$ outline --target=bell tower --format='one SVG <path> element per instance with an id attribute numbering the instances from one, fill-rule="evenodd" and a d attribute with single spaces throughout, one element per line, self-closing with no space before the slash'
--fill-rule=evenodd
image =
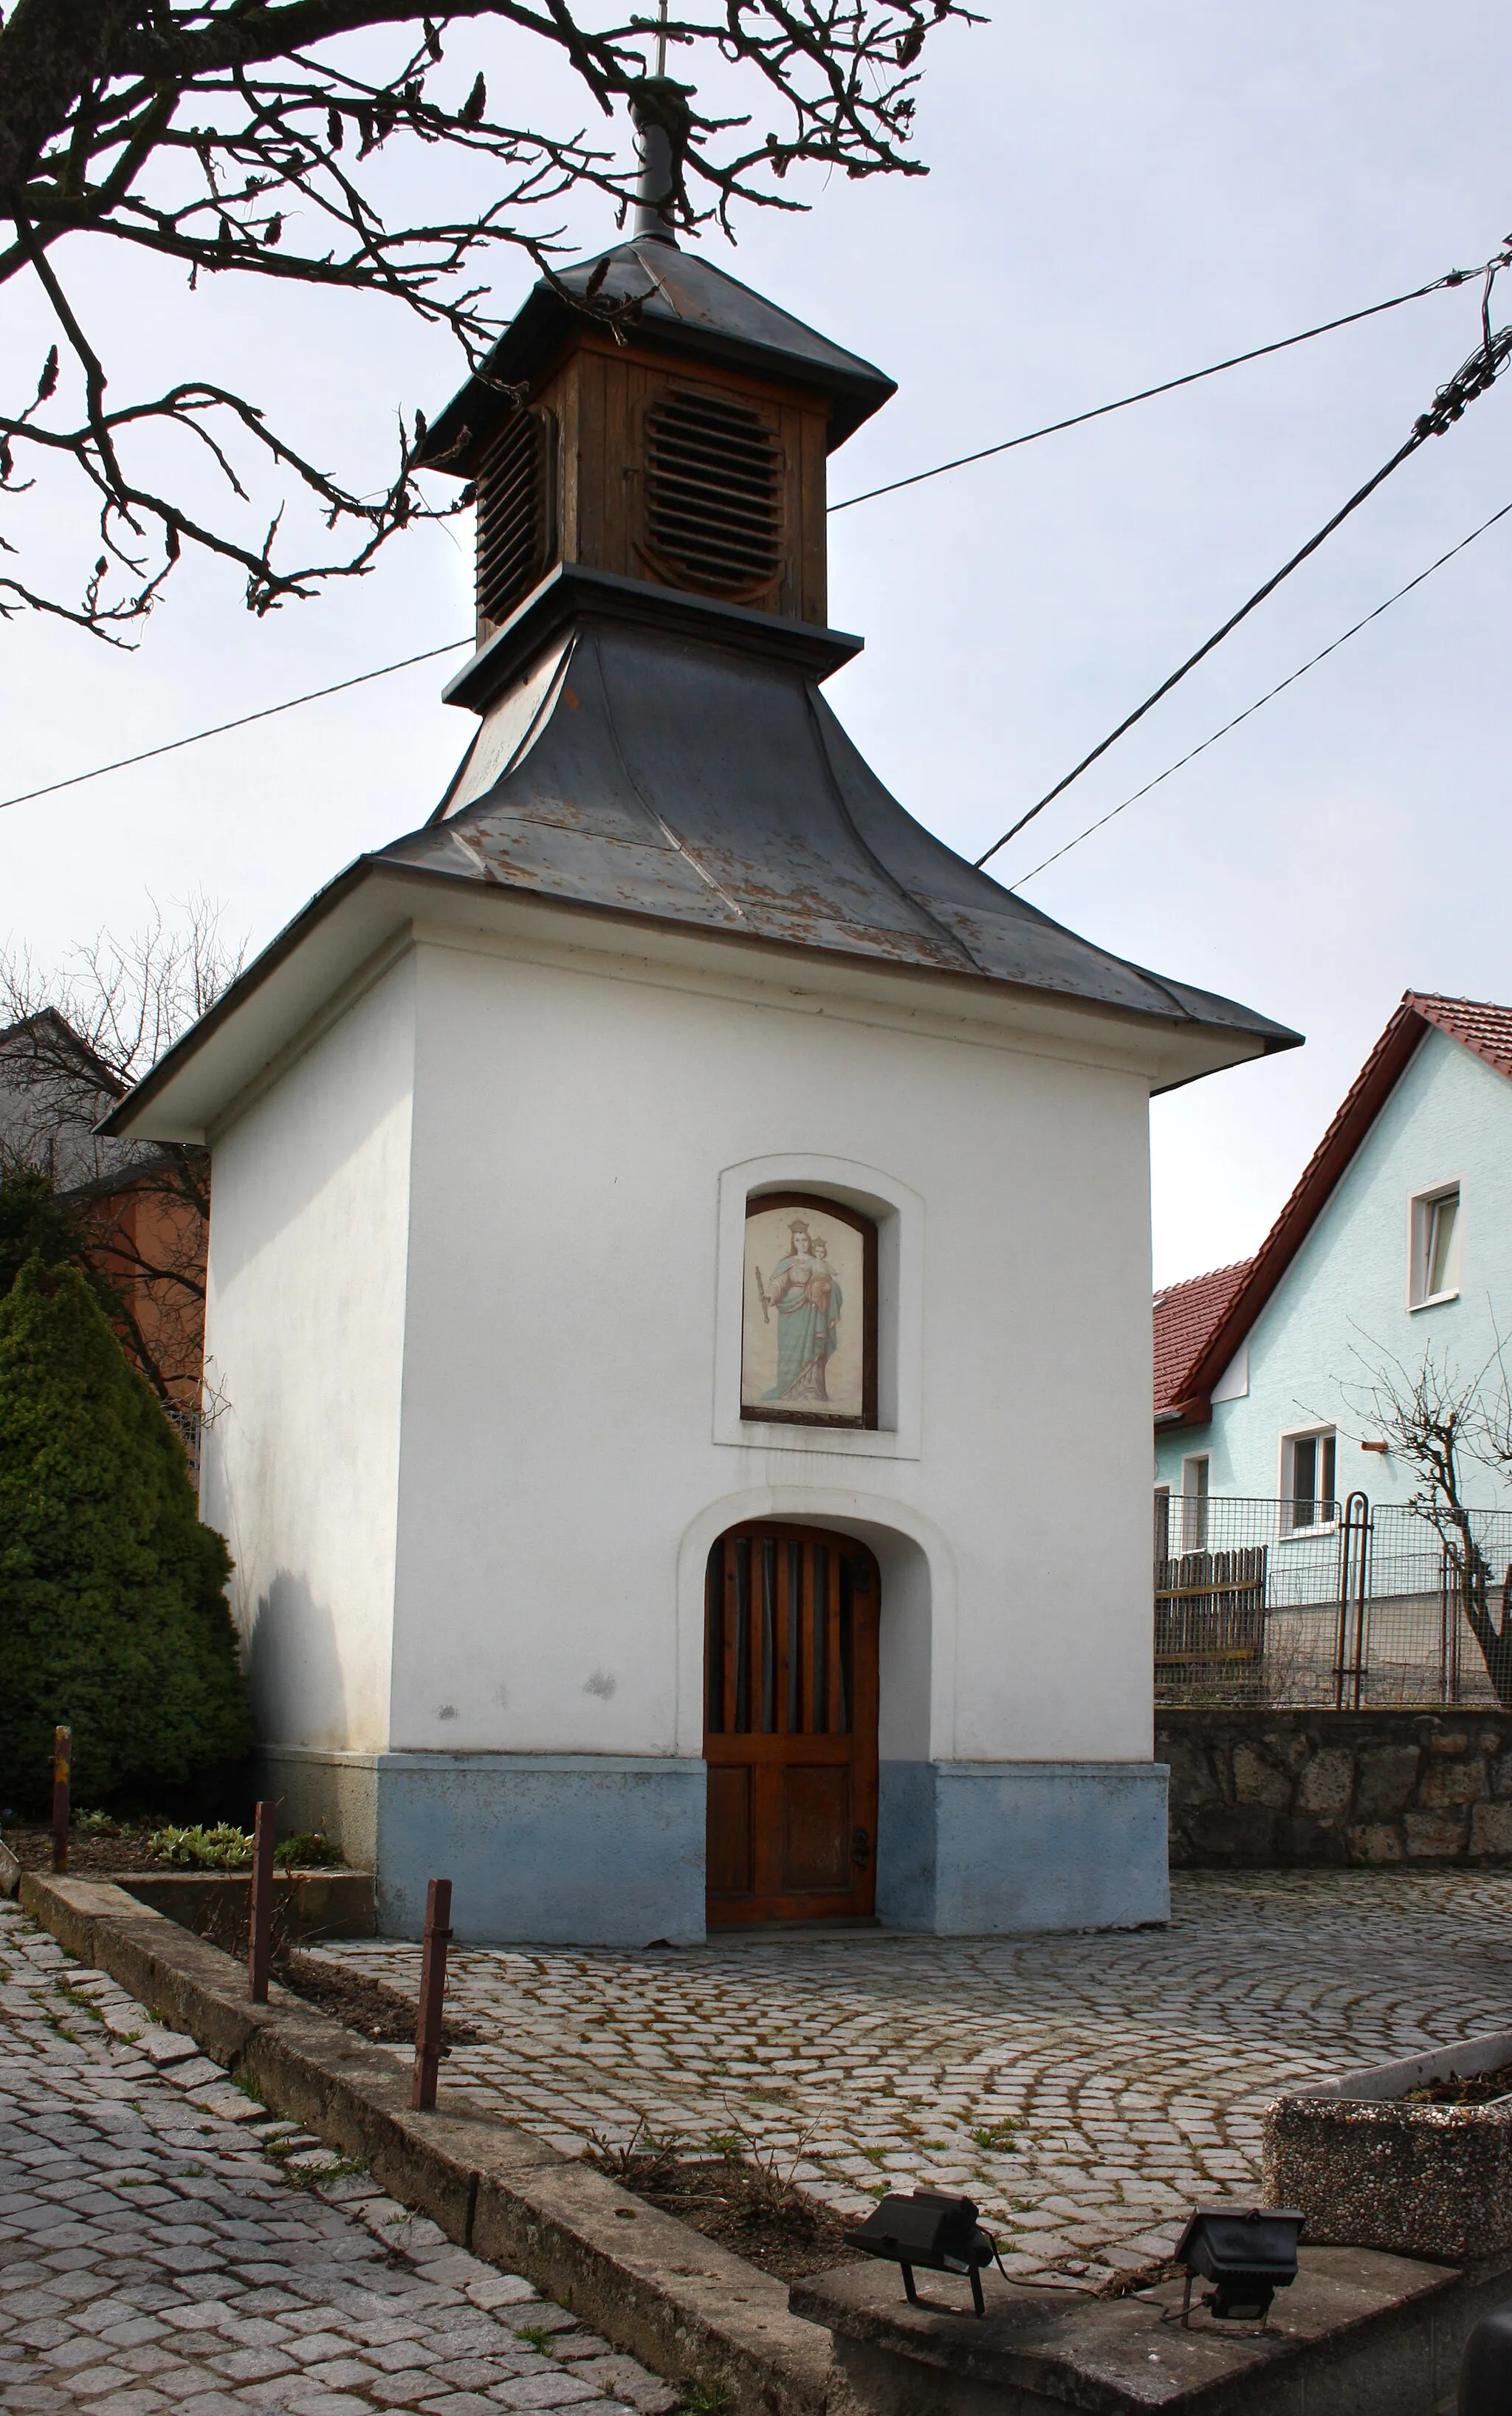
<path id="1" fill-rule="evenodd" d="M 542 584 L 565 567 L 819 629 L 826 624 L 825 479 L 827 456 L 895 391 L 894 382 L 677 244 L 662 203 L 646 197 L 668 137 L 655 118 L 656 83 L 642 118 L 644 170 L 635 234 L 605 253 L 538 283 L 486 363 L 434 423 L 419 458 L 423 466 L 467 478 L 476 490 L 477 660 L 493 646 Z M 452 692 L 476 702 L 471 665 Z"/>

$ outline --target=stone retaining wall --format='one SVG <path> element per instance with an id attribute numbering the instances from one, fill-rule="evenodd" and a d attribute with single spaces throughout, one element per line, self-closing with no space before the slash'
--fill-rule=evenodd
<path id="1" fill-rule="evenodd" d="M 1338 1865 L 1490 1865 L 1512 1863 L 1512 1712 L 1260 1710 L 1179 1709 L 1157 1713 L 1156 1757 L 1170 1765 L 1170 1857 L 1173 1867 Z"/>

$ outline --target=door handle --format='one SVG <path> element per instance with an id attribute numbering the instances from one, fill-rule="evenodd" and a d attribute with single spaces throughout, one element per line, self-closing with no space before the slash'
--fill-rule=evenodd
<path id="1" fill-rule="evenodd" d="M 863 1869 L 870 1858 L 870 1843 L 868 1829 L 858 1826 L 853 1830 L 851 1857 L 854 1866 Z"/>

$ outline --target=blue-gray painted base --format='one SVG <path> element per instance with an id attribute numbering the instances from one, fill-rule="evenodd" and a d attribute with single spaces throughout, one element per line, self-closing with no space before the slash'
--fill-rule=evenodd
<path id="1" fill-rule="evenodd" d="M 1156 1763 L 890 1763 L 882 1764 L 878 1826 L 878 1915 L 888 1925 L 940 1935 L 979 1935 L 1126 1927 L 1170 1919 L 1167 1848 L 1167 1766 Z"/>
<path id="2" fill-rule="evenodd" d="M 701 1942 L 704 1935 L 705 1767 L 701 1759 L 424 1752 L 326 1755 L 298 1752 L 306 1797 L 350 1786 L 358 1762 L 370 1788 L 377 1922 L 380 1935 L 419 1936 L 430 1878 L 453 1880 L 452 1931 L 460 1941 L 635 1945 Z"/>

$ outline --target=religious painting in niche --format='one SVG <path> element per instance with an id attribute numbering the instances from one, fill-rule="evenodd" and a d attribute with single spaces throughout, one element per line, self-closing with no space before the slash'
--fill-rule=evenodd
<path id="1" fill-rule="evenodd" d="M 741 1415 L 746 1419 L 873 1427 L 876 1423 L 876 1227 L 860 1213 L 814 1194 L 760 1194 L 748 1201 L 745 1234 Z"/>

